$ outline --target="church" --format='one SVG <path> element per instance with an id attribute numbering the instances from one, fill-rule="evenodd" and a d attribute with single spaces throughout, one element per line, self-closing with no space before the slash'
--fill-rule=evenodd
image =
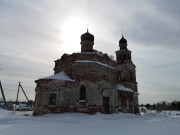
<path id="1" fill-rule="evenodd" d="M 34 106 L 34 115 L 40 115 L 48 113 L 76 112 L 80 112 L 92 114 L 99 112 L 106 114 L 122 112 L 127 113 L 139 113 L 138 104 L 138 91 L 136 79 L 136 67 L 133 63 L 131 57 L 131 51 L 127 47 L 127 41 L 123 35 L 119 42 L 119 50 L 116 51 L 116 61 L 106 53 L 102 53 L 102 52 L 94 49 L 94 36 L 87 31 L 87 32 L 81 35 L 80 40 L 81 38 L 80 46 L 81 44 L 81 52 L 77 53 L 67 54 L 63 54 L 60 59 L 55 60 L 54 75 L 39 79 L 35 81 L 36 85 L 35 92 L 36 92 Z"/>

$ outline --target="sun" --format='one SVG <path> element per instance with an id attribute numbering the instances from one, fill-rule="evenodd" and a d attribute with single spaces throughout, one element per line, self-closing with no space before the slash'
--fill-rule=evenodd
<path id="1" fill-rule="evenodd" d="M 80 45 L 80 36 L 84 33 L 86 32 L 87 28 L 87 23 L 82 19 L 75 17 L 72 18 L 65 22 L 62 26 L 62 33 L 61 38 L 63 42 L 63 48 L 62 48 L 64 52 L 71 53 L 80 51 L 81 46 Z"/>

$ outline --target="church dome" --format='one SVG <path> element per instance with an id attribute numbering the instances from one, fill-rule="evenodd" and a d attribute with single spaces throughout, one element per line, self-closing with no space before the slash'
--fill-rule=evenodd
<path id="1" fill-rule="evenodd" d="M 122 38 L 119 40 L 119 44 L 127 44 L 127 40 L 125 39 L 123 35 L 122 34 Z"/>
<path id="2" fill-rule="evenodd" d="M 88 32 L 88 28 L 87 31 L 87 32 L 81 35 L 81 42 L 87 40 L 88 41 L 90 41 L 94 42 L 94 36 Z"/>

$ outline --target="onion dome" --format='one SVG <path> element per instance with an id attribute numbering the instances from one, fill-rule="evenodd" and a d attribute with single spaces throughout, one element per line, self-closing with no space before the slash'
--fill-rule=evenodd
<path id="1" fill-rule="evenodd" d="M 127 40 L 125 39 L 123 35 L 122 34 L 122 38 L 119 40 L 119 44 L 127 44 Z"/>
<path id="2" fill-rule="evenodd" d="M 87 31 L 87 32 L 81 35 L 81 42 L 84 41 L 90 41 L 94 42 L 94 36 L 88 32 L 88 28 Z"/>

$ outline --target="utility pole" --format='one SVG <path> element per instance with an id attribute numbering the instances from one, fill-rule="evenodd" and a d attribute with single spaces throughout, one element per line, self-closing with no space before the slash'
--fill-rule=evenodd
<path id="1" fill-rule="evenodd" d="M 3 89 L 1 84 L 1 80 L 0 82 L 0 86 L 1 92 L 5 106 L 5 107 L 7 111 L 8 106 L 4 95 Z"/>
<path id="2" fill-rule="evenodd" d="M 20 87 L 23 92 L 29 104 L 29 100 L 21 84 L 21 82 L 19 82 L 17 95 L 16 100 L 16 104 L 17 106 L 18 102 L 19 93 Z M 16 106 L 15 109 L 16 111 Z"/>
<path id="3" fill-rule="evenodd" d="M 18 100 L 19 93 L 20 87 L 23 92 L 28 102 L 29 102 L 29 100 L 21 84 L 21 82 L 19 82 L 17 95 L 16 102 L 17 104 Z"/>

